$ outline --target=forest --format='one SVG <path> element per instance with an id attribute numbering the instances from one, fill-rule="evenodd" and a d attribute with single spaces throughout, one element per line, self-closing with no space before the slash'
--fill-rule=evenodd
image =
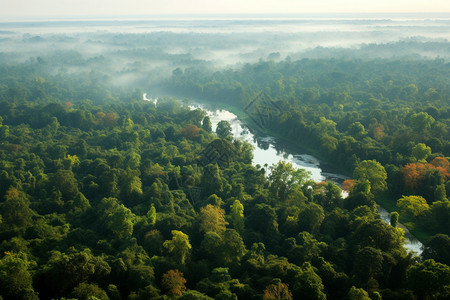
<path id="1" fill-rule="evenodd" d="M 45 56 L 4 50 L 0 54 L 0 299 L 393 299 L 448 299 L 450 295 L 450 139 L 450 65 L 446 59 L 362 57 L 367 49 L 382 47 L 373 45 L 361 48 L 360 57 L 351 55 L 354 50 L 318 49 L 313 52 L 320 56 L 323 51 L 338 53 L 335 57 L 281 57 L 275 53 L 266 58 L 216 69 L 214 62 L 183 54 L 169 54 L 162 48 L 115 49 L 91 56 L 81 50 L 56 50 Z M 267 168 L 252 164 L 253 150 L 249 144 L 233 137 L 229 123 L 221 121 L 215 130 L 204 110 L 188 108 L 188 99 L 200 99 L 229 106 L 240 114 L 256 132 L 268 132 L 308 151 L 350 178 L 339 186 L 331 182 L 314 182 L 306 172 L 282 161 Z M 279 110 L 268 107 L 263 111 L 271 120 L 262 127 L 244 111 L 262 94 Z M 404 249 L 404 232 L 398 222 L 407 226 L 425 245 L 420 256 Z M 117 46 L 141 38 L 150 45 L 164 33 L 156 33 L 150 37 L 138 35 L 104 35 Z M 22 42 L 45 45 L 77 40 L 68 36 L 37 37 L 23 36 Z M 137 81 L 128 74 L 145 74 L 145 59 L 166 60 L 159 73 L 157 67 Z M 156 105 L 142 96 L 150 86 L 163 92 Z M 377 202 L 391 212 L 391 224 L 382 221 L 377 211 Z M 383 47 L 409 47 L 409 43 L 400 42 Z M 121 58 L 130 60 L 121 66 L 112 65 Z M 169 33 L 168 46 L 178 39 Z M 426 48 L 427 42 L 417 42 L 416 48 Z M 89 39 L 86 45 L 101 42 Z M 13 38 L 3 38 L 11 46 Z"/>
<path id="2" fill-rule="evenodd" d="M 396 201 L 403 195 L 414 195 L 422 197 L 413 205 L 408 201 L 399 207 L 405 212 L 401 215 L 425 231 L 449 234 L 450 226 L 445 215 L 439 218 L 430 209 L 433 204 L 449 207 L 446 201 L 450 187 L 448 158 L 450 154 L 448 125 L 450 120 L 449 99 L 450 83 L 447 79 L 450 74 L 449 64 L 443 60 L 423 61 L 407 61 L 375 60 L 371 61 L 324 59 L 320 60 L 305 59 L 298 61 L 285 60 L 281 62 L 265 61 L 246 65 L 240 70 L 228 70 L 211 73 L 197 69 L 176 69 L 167 85 L 179 93 L 205 99 L 218 99 L 241 110 L 258 96 L 261 91 L 267 95 L 276 106 L 265 108 L 265 115 L 271 115 L 270 122 L 266 122 L 264 130 L 280 135 L 302 147 L 306 144 L 326 161 L 328 156 L 335 158 L 332 164 L 341 171 L 360 179 L 368 179 L 372 188 L 384 205 L 391 208 L 396 206 Z M 379 187 L 371 182 L 367 172 L 354 169 L 363 161 L 372 161 L 384 174 L 377 174 L 384 181 Z M 347 181 L 346 186 L 350 191 L 355 182 Z M 248 115 L 249 122 L 256 120 Z"/>

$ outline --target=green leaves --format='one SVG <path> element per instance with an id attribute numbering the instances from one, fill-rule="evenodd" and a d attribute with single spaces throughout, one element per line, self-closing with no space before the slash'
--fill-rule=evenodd
<path id="1" fill-rule="evenodd" d="M 39 299 L 36 293 L 34 293 L 32 285 L 32 275 L 29 269 L 29 262 L 24 259 L 22 255 L 18 255 L 7 251 L 0 260 L 0 295 L 8 299 L 31 299 L 35 300 Z"/>
<path id="2" fill-rule="evenodd" d="M 189 236 L 182 232 L 177 230 L 172 230 L 172 240 L 166 240 L 163 244 L 164 248 L 166 248 L 168 252 L 172 255 L 177 262 L 183 265 L 184 264 L 189 253 L 192 247 L 189 241 Z"/>
<path id="3" fill-rule="evenodd" d="M 380 163 L 375 160 L 364 160 L 357 164 L 356 168 L 354 169 L 353 176 L 359 180 L 359 181 L 368 180 L 370 184 L 371 190 L 375 193 L 381 192 L 387 189 L 387 185 L 386 181 L 387 177 L 387 174 L 384 167 Z"/>
<path id="4" fill-rule="evenodd" d="M 403 196 L 402 198 L 398 199 L 397 204 L 397 205 L 401 210 L 401 212 L 408 216 L 417 217 L 421 215 L 429 209 L 429 205 L 427 203 L 426 199 L 420 196 Z"/>
<path id="5" fill-rule="evenodd" d="M 440 263 L 438 263 L 431 259 L 428 259 L 421 263 L 416 264 L 410 267 L 407 272 L 407 279 L 409 287 L 422 297 L 430 297 L 440 299 L 444 299 L 450 296 L 450 290 L 447 288 L 450 284 L 450 266 Z"/>
<path id="6" fill-rule="evenodd" d="M 131 237 L 133 232 L 133 228 L 134 214 L 127 208 L 121 203 L 113 212 L 108 215 L 107 220 L 107 226 L 117 238 L 122 239 L 127 239 Z"/>

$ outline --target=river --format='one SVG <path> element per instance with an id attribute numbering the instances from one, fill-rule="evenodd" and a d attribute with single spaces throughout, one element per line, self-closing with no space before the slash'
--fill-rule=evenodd
<path id="1" fill-rule="evenodd" d="M 218 123 L 223 120 L 228 121 L 231 125 L 234 138 L 249 142 L 254 148 L 254 152 L 253 165 L 258 165 L 263 166 L 267 164 L 269 166 L 276 163 L 281 160 L 291 163 L 295 169 L 302 168 L 311 172 L 311 177 L 314 181 L 318 182 L 326 180 L 330 180 L 335 183 L 339 184 L 348 177 L 343 175 L 325 171 L 321 167 L 320 161 L 312 155 L 302 153 L 298 153 L 298 149 L 289 146 L 280 139 L 273 137 L 259 134 L 258 136 L 252 133 L 247 125 L 239 119 L 236 115 L 229 111 L 221 108 L 216 105 L 196 102 L 191 101 L 189 105 L 190 109 L 195 109 L 199 108 L 205 111 L 210 118 L 214 132 Z M 405 232 L 405 242 L 404 247 L 409 251 L 413 251 L 417 254 L 422 253 L 422 243 L 409 232 L 402 224 L 398 224 Z M 389 223 L 390 221 L 389 211 L 378 205 L 378 211 L 382 220 Z M 150 101 L 144 94 L 144 100 Z"/>
<path id="2" fill-rule="evenodd" d="M 200 108 L 206 111 L 211 120 L 213 132 L 220 121 L 225 120 L 229 122 L 232 128 L 233 137 L 250 143 L 254 147 L 253 156 L 253 165 L 259 165 L 263 167 L 266 163 L 269 167 L 281 160 L 291 163 L 295 169 L 301 168 L 311 172 L 311 177 L 314 181 L 318 182 L 326 180 L 332 180 L 333 182 L 340 183 L 348 177 L 340 174 L 336 174 L 329 172 L 325 172 L 321 169 L 319 160 L 311 155 L 295 152 L 295 150 L 281 140 L 267 135 L 264 136 L 260 135 L 258 137 L 249 130 L 248 126 L 244 123 L 234 114 L 227 110 L 217 108 L 210 104 L 192 103 L 188 106 L 192 109 Z"/>

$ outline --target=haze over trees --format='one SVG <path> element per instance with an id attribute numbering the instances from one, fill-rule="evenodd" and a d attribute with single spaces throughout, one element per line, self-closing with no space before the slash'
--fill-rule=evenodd
<path id="1" fill-rule="evenodd" d="M 362 45 L 360 49 L 321 47 L 288 57 L 254 50 L 251 54 L 240 52 L 243 63 L 221 68 L 215 60 L 201 59 L 201 52 L 222 47 L 246 35 L 158 32 L 143 34 L 96 33 L 31 35 L 1 32 L 0 61 L 0 296 L 4 299 L 445 299 L 450 297 L 449 239 L 450 217 L 449 64 L 445 58 L 425 59 L 413 50 L 446 51 L 449 41 L 421 39 Z M 192 110 L 175 96 L 196 98 L 218 103 L 241 113 L 262 92 L 281 110 L 271 114 L 266 130 L 319 157 L 330 166 L 351 177 L 341 185 L 349 193 L 345 199 L 336 183 L 311 181 L 309 173 L 282 161 L 267 167 L 252 165 L 252 146 L 234 138 L 229 122 L 222 122 L 214 131 L 211 121 L 202 110 Z M 426 244 L 421 256 L 406 252 L 401 221 Z M 157 102 L 143 100 L 142 88 L 156 87 L 170 96 L 159 96 Z M 409 58 L 368 56 L 382 49 L 394 54 L 400 49 L 409 49 Z M 391 224 L 382 221 L 376 208 L 378 202 L 391 211 Z M 193 51 L 177 53 L 174 47 L 183 43 Z M 29 53 L 27 49 L 38 44 L 37 53 Z M 251 128 L 257 132 L 257 125 L 247 118 Z M 242 40 L 236 47 L 250 44 Z"/>

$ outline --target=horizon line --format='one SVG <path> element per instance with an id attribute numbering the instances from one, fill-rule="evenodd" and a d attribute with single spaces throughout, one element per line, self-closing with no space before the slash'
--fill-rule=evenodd
<path id="1" fill-rule="evenodd" d="M 304 18 L 308 17 L 323 18 L 328 18 L 332 17 L 339 18 L 351 17 L 352 19 L 358 16 L 367 17 L 413 17 L 427 18 L 427 16 L 434 18 L 438 17 L 443 18 L 450 18 L 450 11 L 448 12 L 320 12 L 290 13 L 204 13 L 190 14 L 184 13 L 162 14 L 127 14 L 123 15 L 109 14 L 66 15 L 58 15 L 36 16 L 29 15 L 15 16 L 0 16 L 0 22 L 6 22 L 3 20 L 14 21 L 36 21 L 40 20 L 44 21 L 60 20 L 93 20 L 98 19 L 102 20 L 121 19 L 136 19 L 155 18 L 162 19 L 166 18 L 170 19 L 179 18 L 179 19 L 186 18 L 190 19 L 195 18 L 201 19 L 208 18 Z"/>

